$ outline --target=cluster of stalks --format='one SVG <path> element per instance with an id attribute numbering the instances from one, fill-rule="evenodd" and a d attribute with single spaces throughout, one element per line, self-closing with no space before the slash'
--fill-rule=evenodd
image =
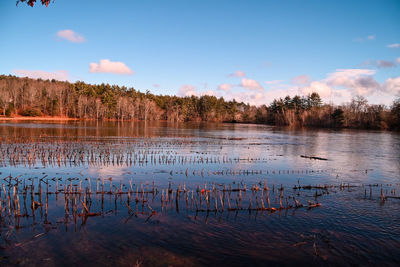
<path id="1" fill-rule="evenodd" d="M 246 184 L 237 184 L 236 187 L 229 185 L 212 183 L 207 189 L 207 182 L 201 187 L 199 186 L 195 189 L 187 190 L 185 186 L 179 185 L 175 191 L 169 187 L 169 188 L 161 191 L 161 207 L 168 209 L 169 204 L 172 209 L 175 195 L 175 208 L 178 213 L 180 200 L 184 201 L 186 209 L 194 210 L 197 212 L 211 212 L 236 211 L 268 211 L 273 212 L 279 210 L 285 210 L 302 207 L 313 208 L 321 205 L 319 202 L 313 203 L 309 200 L 307 205 L 303 205 L 295 196 L 286 195 L 284 192 L 285 188 L 283 186 L 277 187 L 273 184 L 271 189 L 264 181 L 263 187 L 255 183 L 248 189 Z"/>
<path id="2" fill-rule="evenodd" d="M 142 182 L 135 184 L 131 179 L 127 185 L 110 179 L 49 178 L 45 176 L 39 179 L 15 177 L 8 176 L 2 179 L 0 194 L 0 219 L 3 223 L 8 220 L 7 224 L 19 229 L 21 218 L 32 219 L 34 225 L 38 212 L 44 224 L 51 224 L 48 214 L 51 201 L 63 202 L 64 212 L 64 221 L 66 225 L 72 220 L 76 224 L 78 218 L 82 218 L 83 225 L 90 216 L 103 216 L 110 213 L 117 213 L 119 206 L 125 207 L 130 216 L 147 215 L 149 219 L 157 213 L 175 210 L 178 214 L 182 209 L 191 212 L 212 212 L 267 211 L 271 212 L 302 208 L 311 209 L 321 206 L 318 198 L 335 190 L 349 190 L 356 186 L 348 184 L 332 185 L 300 185 L 300 182 L 292 188 L 286 188 L 282 185 L 278 186 L 274 184 L 268 186 L 266 182 L 250 185 L 242 183 L 230 184 L 206 183 L 192 187 L 187 187 L 185 183 L 177 185 L 169 183 L 167 187 L 157 187 L 154 182 Z M 397 198 L 395 188 L 385 192 L 381 184 L 381 201 L 385 202 L 388 198 Z M 365 190 L 366 196 L 368 187 L 372 199 L 372 188 L 379 185 L 366 185 Z M 315 194 L 308 194 L 311 190 Z"/>
<path id="3" fill-rule="evenodd" d="M 230 157 L 226 155 L 219 156 L 202 153 L 198 153 L 194 155 L 190 153 L 186 154 L 178 155 L 176 149 L 182 146 L 183 142 L 160 142 L 156 143 L 152 142 L 122 142 L 118 143 L 90 142 L 55 141 L 51 142 L 21 143 L 0 143 L 0 164 L 4 165 L 19 166 L 17 165 L 33 166 L 40 164 L 44 166 L 78 166 L 83 165 L 96 166 L 123 165 L 127 166 L 138 165 L 182 165 L 236 163 L 245 161 L 254 163 L 259 162 L 266 162 L 266 158 L 249 158 Z"/>
<path id="4" fill-rule="evenodd" d="M 111 143 L 97 142 L 80 142 L 66 141 L 38 142 L 34 143 L 26 142 L 14 142 L 16 143 L 0 142 L 0 166 L 5 167 L 8 165 L 16 167 L 21 166 L 32 167 L 39 165 L 46 167 L 100 166 L 124 166 L 165 165 L 179 165 L 183 166 L 212 164 L 216 165 L 225 164 L 235 164 L 239 162 L 257 163 L 268 160 L 265 158 L 249 158 L 230 157 L 226 155 L 214 156 L 204 153 L 198 153 L 193 155 L 191 150 L 189 154 L 180 154 L 172 148 L 186 144 L 183 142 L 174 141 L 158 143 L 147 141 Z M 191 175 L 196 176 L 223 176 L 231 175 L 235 176 L 239 175 L 278 174 L 302 174 L 326 172 L 328 170 L 289 170 L 231 169 L 209 170 L 192 168 L 192 169 L 186 168 L 178 171 L 170 171 L 170 175 L 177 174 L 183 174 L 187 177 Z"/>

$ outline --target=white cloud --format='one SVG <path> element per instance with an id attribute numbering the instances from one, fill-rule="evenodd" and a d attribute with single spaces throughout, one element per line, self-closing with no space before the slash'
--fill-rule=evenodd
<path id="1" fill-rule="evenodd" d="M 396 62 L 400 64 L 400 57 L 396 59 Z"/>
<path id="2" fill-rule="evenodd" d="M 103 59 L 98 63 L 90 63 L 89 73 L 110 73 L 126 75 L 133 75 L 134 71 L 129 68 L 125 63 L 121 62 L 113 62 L 108 59 Z"/>
<path id="3" fill-rule="evenodd" d="M 373 75 L 377 72 L 375 70 L 365 69 L 338 69 L 334 72 L 329 74 L 328 78 L 333 79 L 333 78 L 348 77 L 353 77 L 361 75 Z"/>
<path id="4" fill-rule="evenodd" d="M 371 35 L 373 34 L 369 35 L 365 37 L 358 37 L 352 40 L 355 42 L 360 42 L 371 41 L 376 39 L 376 35 Z"/>
<path id="5" fill-rule="evenodd" d="M 216 95 L 215 91 L 211 90 L 207 90 L 209 91 L 201 92 L 200 91 L 200 95 L 203 95 L 216 96 Z"/>
<path id="6" fill-rule="evenodd" d="M 381 68 L 388 68 L 395 67 L 396 65 L 395 63 L 391 61 L 381 60 L 377 60 L 376 63 L 377 66 Z"/>
<path id="7" fill-rule="evenodd" d="M 336 89 L 333 89 L 331 98 L 332 102 L 337 103 L 342 103 L 348 101 L 352 98 L 352 95 L 350 91 L 345 89 L 340 90 Z"/>
<path id="8" fill-rule="evenodd" d="M 345 88 L 350 89 L 353 95 L 359 95 L 366 96 L 370 95 L 375 91 L 380 90 L 380 84 L 372 77 L 376 72 L 375 70 L 365 69 L 337 69 L 335 73 L 330 73 L 326 79 L 322 82 L 326 82 L 330 86 L 337 86 Z"/>
<path id="9" fill-rule="evenodd" d="M 258 105 L 265 104 L 264 100 L 263 99 L 265 98 L 260 99 L 259 94 L 263 95 L 263 93 L 262 92 L 246 91 L 248 92 L 233 92 L 226 96 L 224 98 L 228 100 L 232 100 L 234 99 L 239 102 L 250 103 L 248 104 L 254 105 Z"/>
<path id="10" fill-rule="evenodd" d="M 195 87 L 192 85 L 188 85 L 190 84 L 186 85 L 181 86 L 181 87 L 178 92 L 178 96 L 184 97 L 186 96 L 190 96 L 195 95 L 193 96 L 198 96 L 198 92 L 197 94 Z"/>
<path id="11" fill-rule="evenodd" d="M 264 104 L 268 105 L 275 99 L 283 98 L 288 95 L 295 95 L 300 93 L 297 87 L 289 87 L 291 88 L 283 89 L 256 90 L 240 91 L 233 91 L 223 97 L 228 100 L 235 99 L 237 101 L 259 106 Z"/>
<path id="12" fill-rule="evenodd" d="M 243 78 L 240 85 L 241 86 L 249 90 L 263 90 L 263 87 L 255 80 Z"/>
<path id="13" fill-rule="evenodd" d="M 338 104 L 350 101 L 353 96 L 360 95 L 366 97 L 370 103 L 390 105 L 395 95 L 400 95 L 400 77 L 389 78 L 385 82 L 381 83 L 375 80 L 374 76 L 377 70 L 367 69 L 338 69 L 331 73 L 327 74 L 326 78 L 318 81 L 313 81 L 309 84 L 273 84 L 268 91 L 258 87 L 256 81 L 248 79 L 242 79 L 242 87 L 249 87 L 253 89 L 242 92 L 231 91 L 223 97 L 229 100 L 234 99 L 255 105 L 269 104 L 275 99 L 283 98 L 288 95 L 292 97 L 295 95 L 301 95 L 306 96 L 312 92 L 316 92 L 320 95 L 324 102 L 332 102 Z M 307 81 L 304 78 L 303 82 Z"/>
<path id="14" fill-rule="evenodd" d="M 332 96 L 332 88 L 325 83 L 323 82 L 318 81 L 314 81 L 308 86 L 301 89 L 301 93 L 304 95 L 308 95 L 314 92 L 318 93 L 321 97 L 322 98 L 328 98 Z"/>
<path id="15" fill-rule="evenodd" d="M 388 93 L 392 94 L 396 94 L 399 95 L 400 93 L 400 77 L 395 77 L 397 78 L 390 78 L 386 80 L 382 86 L 383 90 Z"/>
<path id="16" fill-rule="evenodd" d="M 392 61 L 382 60 L 368 60 L 364 62 L 360 65 L 367 66 L 374 66 L 380 68 L 389 68 L 396 67 L 396 63 Z"/>
<path id="17" fill-rule="evenodd" d="M 14 70 L 13 72 L 19 76 L 23 77 L 27 77 L 35 79 L 42 79 L 46 80 L 49 79 L 49 80 L 53 79 L 61 81 L 65 81 L 69 80 L 69 76 L 68 72 L 64 70 L 60 70 L 52 72 L 50 72 L 39 70 L 25 70 L 19 69 L 21 70 Z"/>
<path id="18" fill-rule="evenodd" d="M 78 43 L 84 42 L 86 41 L 84 37 L 73 31 L 68 29 L 64 30 L 62 30 L 58 31 L 56 35 L 60 38 L 63 39 L 67 40 L 71 42 Z"/>
<path id="19" fill-rule="evenodd" d="M 400 48 L 400 43 L 393 43 L 395 44 L 390 44 L 386 46 L 389 48 Z"/>
<path id="20" fill-rule="evenodd" d="M 234 85 L 230 84 L 224 83 L 225 84 L 220 84 L 217 89 L 217 90 L 226 91 L 224 92 L 229 92 L 233 86 Z"/>
<path id="21" fill-rule="evenodd" d="M 296 84 L 308 84 L 310 81 L 310 77 L 307 75 L 298 75 L 300 76 L 295 76 L 297 77 L 292 78 L 291 83 Z"/>
<path id="22" fill-rule="evenodd" d="M 231 77 L 245 77 L 246 75 L 243 71 L 239 70 L 234 73 L 229 74 L 228 76 Z"/>
<path id="23" fill-rule="evenodd" d="M 272 84 L 278 84 L 284 81 L 282 80 L 269 80 L 271 81 L 266 81 L 263 83 L 271 85 Z"/>
<path id="24" fill-rule="evenodd" d="M 363 69 L 339 69 L 332 73 L 328 74 L 327 78 L 316 82 L 312 82 L 309 87 L 306 87 L 300 90 L 304 94 L 314 91 L 320 94 L 320 95 L 325 101 L 329 100 L 337 104 L 348 101 L 354 96 L 359 95 L 366 97 L 371 103 L 382 104 L 390 104 L 395 94 L 400 95 L 400 77 L 390 78 L 381 84 L 373 77 L 376 72 L 375 70 Z"/>
<path id="25" fill-rule="evenodd" d="M 182 97 L 199 96 L 197 97 L 205 95 L 216 96 L 216 95 L 215 91 L 211 90 L 201 92 L 197 92 L 196 88 L 193 85 L 187 84 L 186 85 L 182 85 L 178 91 L 177 95 Z"/>

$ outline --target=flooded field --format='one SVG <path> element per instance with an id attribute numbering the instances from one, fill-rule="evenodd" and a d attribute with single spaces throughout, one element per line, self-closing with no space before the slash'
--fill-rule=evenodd
<path id="1" fill-rule="evenodd" d="M 52 266 L 75 265 L 93 266 L 106 265 L 146 266 L 253 266 L 302 264 L 307 265 L 378 265 L 398 266 L 400 250 L 400 134 L 388 132 L 312 130 L 290 130 L 258 125 L 224 124 L 195 124 L 87 122 L 48 123 L 40 122 L 2 122 L 0 126 L 0 265 L 35 265 Z"/>

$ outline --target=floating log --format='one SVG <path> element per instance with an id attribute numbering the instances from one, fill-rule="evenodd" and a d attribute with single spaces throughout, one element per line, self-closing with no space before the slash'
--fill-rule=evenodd
<path id="1" fill-rule="evenodd" d="M 300 157 L 305 158 L 319 160 L 325 160 L 325 161 L 329 159 L 325 158 L 313 156 L 300 155 Z"/>

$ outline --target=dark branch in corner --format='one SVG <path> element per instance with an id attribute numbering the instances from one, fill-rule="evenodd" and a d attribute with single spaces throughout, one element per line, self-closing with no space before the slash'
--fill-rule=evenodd
<path id="1" fill-rule="evenodd" d="M 35 4 L 37 0 L 18 0 L 16 3 L 17 6 L 20 2 L 25 3 L 30 6 L 33 7 Z M 46 6 L 47 8 L 48 6 L 49 5 L 51 1 L 49 0 L 40 0 L 41 4 Z"/>

